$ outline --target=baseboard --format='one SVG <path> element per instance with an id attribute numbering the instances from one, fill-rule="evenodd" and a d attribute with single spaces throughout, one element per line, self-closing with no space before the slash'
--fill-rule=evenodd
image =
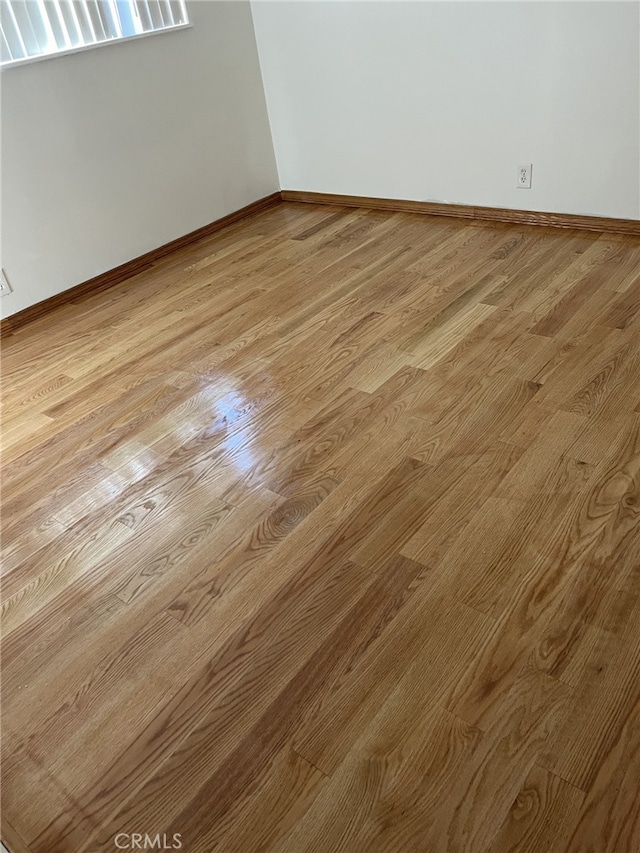
<path id="1" fill-rule="evenodd" d="M 416 213 L 473 220 L 547 226 L 635 236 L 640 236 L 640 220 L 622 219 L 454 204 L 287 190 L 271 194 L 183 236 L 163 245 L 102 274 L 42 301 L 0 321 L 0 333 L 9 334 L 57 307 L 108 288 L 150 268 L 160 259 L 241 220 L 285 201 Z"/>
<path id="2" fill-rule="evenodd" d="M 8 822 L 3 815 L 2 821 L 1 834 L 1 841 L 6 847 L 9 853 L 30 853 L 28 846 L 21 837 Z"/>
<path id="3" fill-rule="evenodd" d="M 94 294 L 121 282 L 147 269 L 160 259 L 168 255 L 241 220 L 280 203 L 281 197 L 280 192 L 275 192 L 198 229 L 146 253 L 102 274 L 22 310 L 0 321 L 0 333 L 7 334 L 42 316 L 57 307 L 85 296 Z"/>
<path id="4" fill-rule="evenodd" d="M 405 200 L 287 190 L 282 190 L 281 195 L 283 201 L 313 203 L 382 210 L 410 212 L 431 215 L 444 216 L 474 220 L 557 227 L 640 236 L 640 220 L 622 219 L 497 208 L 457 204 L 451 204 Z"/>

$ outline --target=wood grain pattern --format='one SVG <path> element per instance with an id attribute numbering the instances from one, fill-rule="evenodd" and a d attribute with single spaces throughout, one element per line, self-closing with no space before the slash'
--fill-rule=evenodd
<path id="1" fill-rule="evenodd" d="M 114 850 L 117 833 L 179 834 L 188 853 L 365 853 L 538 853 L 636 853 L 640 840 L 640 263 L 639 237 L 579 222 L 564 230 L 516 224 L 420 215 L 375 205 L 353 209 L 324 204 L 279 204 L 152 260 L 112 286 L 34 317 L 3 340 L 3 736 L 2 747 L 3 841 L 20 853 L 95 853 Z"/>
<path id="2" fill-rule="evenodd" d="M 116 267 L 25 309 L 1 321 L 1 331 L 5 334 L 13 331 L 56 308 L 91 294 L 95 294 L 116 284 L 128 280 L 142 271 L 150 270 L 158 260 L 198 241 L 236 222 L 279 203 L 281 199 L 280 192 L 275 192 L 225 216 Z"/>
<path id="3" fill-rule="evenodd" d="M 444 203 L 381 198 L 292 190 L 281 190 L 281 196 L 284 201 L 339 205 L 350 207 L 361 207 L 370 209 L 408 212 L 447 216 L 478 220 L 582 229 L 600 232 L 610 232 L 634 235 L 640 234 L 640 224 L 638 220 L 556 213 Z"/>

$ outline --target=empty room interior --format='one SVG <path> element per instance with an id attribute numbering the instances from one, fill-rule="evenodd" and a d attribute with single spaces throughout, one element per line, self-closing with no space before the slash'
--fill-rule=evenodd
<path id="1" fill-rule="evenodd" d="M 640 2 L 636 0 L 414 0 L 1 0 L 2 662 L 2 853 L 114 853 L 119 850 L 180 850 L 189 853 L 632 853 L 640 852 Z"/>

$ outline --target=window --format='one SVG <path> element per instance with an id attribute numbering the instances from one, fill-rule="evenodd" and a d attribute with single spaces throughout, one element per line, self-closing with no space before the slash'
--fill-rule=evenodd
<path id="1" fill-rule="evenodd" d="M 130 38 L 189 24 L 184 0 L 1 0 L 1 65 L 13 65 L 34 58 L 72 51 L 112 41 Z"/>

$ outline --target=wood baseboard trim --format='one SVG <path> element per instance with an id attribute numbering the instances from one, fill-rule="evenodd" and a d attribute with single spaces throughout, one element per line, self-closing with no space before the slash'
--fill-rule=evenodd
<path id="1" fill-rule="evenodd" d="M 30 853 L 29 847 L 27 845 L 21 837 L 8 822 L 3 816 L 2 820 L 1 837 L 2 842 L 10 853 Z"/>
<path id="2" fill-rule="evenodd" d="M 155 262 L 168 255 L 237 222 L 274 206 L 282 202 L 297 202 L 415 213 L 472 220 L 557 227 L 634 236 L 640 236 L 640 220 L 622 219 L 454 204 L 288 190 L 283 190 L 269 195 L 202 227 L 32 306 L 0 321 L 0 332 L 4 335 L 11 333 L 60 306 L 108 288 L 152 267 Z"/>
<path id="3" fill-rule="evenodd" d="M 557 227 L 640 236 L 640 220 L 623 219 L 521 210 L 405 200 L 287 190 L 282 190 L 281 195 L 283 201 L 311 203 L 394 211 L 409 212 L 474 220 Z"/>
<path id="4" fill-rule="evenodd" d="M 75 286 L 25 309 L 0 321 L 0 333 L 5 334 L 13 332 L 57 307 L 108 288 L 152 267 L 155 262 L 168 255 L 237 222 L 281 203 L 281 192 L 275 192 L 187 234 Z"/>

